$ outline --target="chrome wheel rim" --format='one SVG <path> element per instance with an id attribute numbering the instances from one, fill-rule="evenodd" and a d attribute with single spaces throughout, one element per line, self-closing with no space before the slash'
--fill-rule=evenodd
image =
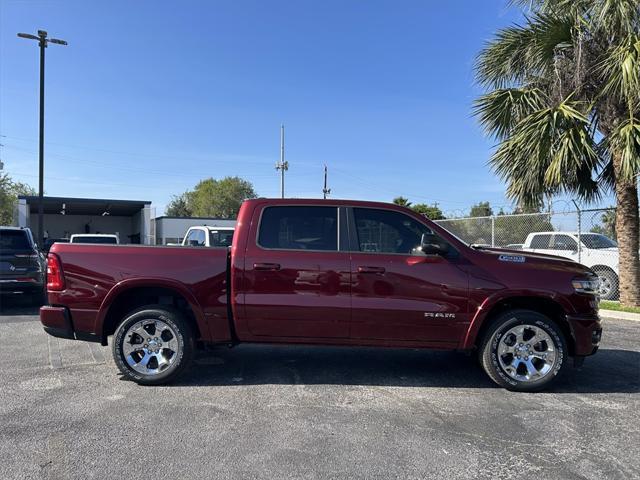
<path id="1" fill-rule="evenodd" d="M 599 276 L 599 295 L 603 297 L 605 297 L 609 295 L 613 287 L 613 286 L 612 282 L 610 278 L 606 276 Z"/>
<path id="2" fill-rule="evenodd" d="M 169 369 L 175 362 L 178 356 L 180 346 L 178 342 L 176 333 L 173 328 L 163 321 L 155 319 L 141 320 L 133 325 L 126 331 L 122 350 L 125 359 L 130 368 L 139 373 L 146 375 L 157 375 Z"/>
<path id="3" fill-rule="evenodd" d="M 533 325 L 517 325 L 505 332 L 500 339 L 497 350 L 497 357 L 501 368 L 509 377 L 520 382 L 528 383 L 540 380 L 552 372 L 558 359 L 557 348 L 552 338 L 545 330 Z"/>

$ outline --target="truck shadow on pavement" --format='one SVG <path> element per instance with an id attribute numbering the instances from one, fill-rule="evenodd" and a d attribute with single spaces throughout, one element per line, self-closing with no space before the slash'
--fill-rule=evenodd
<path id="1" fill-rule="evenodd" d="M 232 349 L 223 348 L 208 352 L 200 353 L 189 371 L 176 382 L 173 386 L 236 386 L 278 384 L 285 385 L 334 385 L 451 388 L 501 388 L 490 381 L 475 359 L 460 353 L 407 349 L 396 349 L 352 347 L 317 347 L 295 346 L 242 345 Z M 627 350 L 601 349 L 597 355 L 586 359 L 584 366 L 580 369 L 569 368 L 548 393 L 640 393 L 640 352 Z"/>
<path id="2" fill-rule="evenodd" d="M 0 317 L 4 316 L 23 315 L 39 315 L 39 309 L 42 304 L 41 302 L 37 302 L 31 297 L 7 295 L 0 295 Z"/>

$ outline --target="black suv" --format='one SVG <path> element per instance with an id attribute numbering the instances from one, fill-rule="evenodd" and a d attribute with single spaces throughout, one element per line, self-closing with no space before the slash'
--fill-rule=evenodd
<path id="1" fill-rule="evenodd" d="M 0 294 L 16 294 L 31 295 L 34 300 L 40 300 L 43 295 L 46 269 L 44 256 L 39 251 L 34 241 L 32 233 L 28 228 L 9 227 L 1 226 L 0 231 Z"/>

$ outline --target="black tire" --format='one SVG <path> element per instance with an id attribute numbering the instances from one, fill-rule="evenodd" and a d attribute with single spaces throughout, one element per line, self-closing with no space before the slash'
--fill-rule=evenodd
<path id="1" fill-rule="evenodd" d="M 112 344 L 112 352 L 114 360 L 118 368 L 123 375 L 141 385 L 156 385 L 168 383 L 174 380 L 188 368 L 194 356 L 195 344 L 194 336 L 190 325 L 179 311 L 165 305 L 150 305 L 139 308 L 128 314 L 115 331 Z M 174 339 L 177 349 L 169 359 L 170 364 L 159 372 L 146 374 L 135 370 L 128 362 L 124 352 L 125 342 L 131 343 L 132 335 L 138 335 L 130 332 L 131 328 L 142 322 L 149 330 L 153 321 L 159 321 L 164 323 L 169 331 L 167 335 L 171 335 L 168 342 Z M 153 370 L 149 370 L 149 361 L 146 366 L 148 371 L 153 372 Z M 161 369 L 156 359 L 157 370 Z M 138 363 L 138 369 L 143 367 Z M 148 350 L 140 348 L 143 352 Z M 166 349 L 158 348 L 157 351 Z"/>
<path id="2" fill-rule="evenodd" d="M 567 359 L 567 346 L 565 337 L 562 331 L 555 322 L 546 316 L 535 311 L 520 309 L 515 309 L 503 313 L 493 321 L 480 342 L 479 355 L 480 363 L 487 374 L 494 382 L 503 387 L 513 391 L 529 392 L 542 390 L 550 386 L 566 369 Z M 511 374 L 500 364 L 510 358 L 514 361 L 520 362 L 521 357 L 515 360 L 514 355 L 508 353 L 499 360 L 498 355 L 498 348 L 502 340 L 506 346 L 511 339 L 507 335 L 514 338 L 513 328 L 521 325 L 525 327 L 525 334 L 530 334 L 542 330 L 553 344 L 554 361 L 549 367 L 548 371 L 538 379 L 521 380 L 515 379 L 514 375 L 522 377 L 527 374 L 517 375 L 522 372 L 529 372 L 529 368 L 518 363 L 518 367 Z M 531 364 L 544 366 L 547 362 L 532 356 Z M 531 349 L 549 347 L 546 343 L 536 343 L 537 347 L 531 344 Z M 547 350 L 534 353 L 550 355 Z M 520 348 L 526 349 L 526 344 Z"/>
<path id="3" fill-rule="evenodd" d="M 601 284 L 600 298 L 603 300 L 619 300 L 619 279 L 615 272 L 607 268 L 596 268 L 594 271 L 600 279 Z"/>

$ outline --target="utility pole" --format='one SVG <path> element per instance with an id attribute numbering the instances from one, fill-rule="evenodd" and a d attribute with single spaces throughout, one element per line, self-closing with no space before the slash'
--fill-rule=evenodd
<path id="1" fill-rule="evenodd" d="M 327 167 L 325 164 L 324 169 L 324 187 L 322 191 L 323 191 L 323 198 L 326 199 L 328 194 L 332 193 L 330 188 L 327 188 Z"/>
<path id="2" fill-rule="evenodd" d="M 47 38 L 47 32 L 42 30 L 38 30 L 38 36 L 24 33 L 17 33 L 18 37 L 38 41 L 40 50 L 40 88 L 39 111 L 39 181 L 38 204 L 38 245 L 42 248 L 44 243 L 43 210 L 44 160 L 44 94 L 45 62 L 45 49 L 49 43 L 67 46 L 67 41 L 53 38 Z"/>
<path id="3" fill-rule="evenodd" d="M 281 125 L 281 138 L 280 157 L 280 161 L 276 165 L 276 170 L 280 170 L 280 186 L 281 198 L 285 198 L 284 187 L 285 171 L 287 171 L 289 166 L 287 161 L 285 161 L 284 142 L 284 125 Z"/>

